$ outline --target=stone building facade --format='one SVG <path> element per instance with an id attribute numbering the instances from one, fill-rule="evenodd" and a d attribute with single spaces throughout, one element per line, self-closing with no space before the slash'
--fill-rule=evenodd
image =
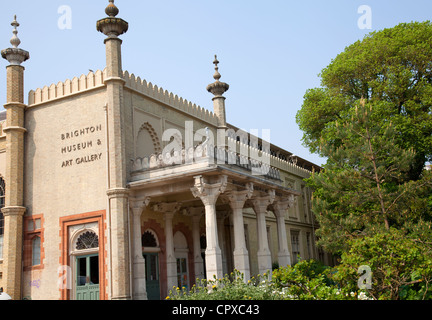
<path id="1" fill-rule="evenodd" d="M 174 286 L 192 287 L 197 278 L 221 277 L 235 268 L 244 273 L 246 280 L 253 275 L 270 271 L 275 264 L 282 266 L 295 263 L 299 257 L 319 259 L 330 264 L 329 257 L 315 247 L 315 226 L 310 207 L 311 192 L 302 181 L 319 167 L 251 134 L 243 132 L 226 121 L 224 93 L 229 89 L 228 84 L 220 82 L 219 61 L 214 61 L 216 68 L 215 81 L 206 88 L 213 96 L 213 113 L 123 70 L 121 54 L 122 41 L 119 37 L 129 29 L 128 23 L 117 17 L 119 11 L 112 0 L 106 9 L 107 17 L 97 21 L 97 30 L 106 35 L 106 69 L 28 92 L 28 102 L 24 103 L 24 63 L 30 56 L 28 52 L 19 48 L 16 17 L 13 23 L 12 47 L 2 51 L 2 56 L 10 63 L 7 67 L 7 100 L 1 115 L 0 157 L 0 287 L 15 299 L 113 299 L 163 299 Z"/>

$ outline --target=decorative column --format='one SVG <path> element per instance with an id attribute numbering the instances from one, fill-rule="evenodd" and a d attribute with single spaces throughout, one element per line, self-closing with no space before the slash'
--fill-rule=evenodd
<path id="1" fill-rule="evenodd" d="M 266 224 L 265 216 L 267 211 L 268 206 L 273 203 L 275 195 L 274 196 L 274 191 L 270 191 L 268 196 L 261 197 L 257 197 L 252 200 L 253 207 L 257 217 L 257 224 L 258 246 L 258 268 L 261 275 L 265 273 L 271 273 L 272 269 L 271 253 L 269 248 L 267 235 Z"/>
<path id="2" fill-rule="evenodd" d="M 204 208 L 191 208 L 186 208 L 187 215 L 191 216 L 192 222 L 192 228 L 194 255 L 194 261 L 195 279 L 200 279 L 200 280 L 204 278 L 204 269 L 203 260 L 201 255 L 200 232 L 200 222 L 202 217 L 204 213 Z"/>
<path id="3" fill-rule="evenodd" d="M 107 193 L 109 200 L 109 212 L 111 219 L 111 256 L 113 273 L 112 278 L 112 294 L 111 299 L 115 300 L 131 298 L 129 266 L 129 241 L 127 224 L 128 214 L 128 197 L 129 191 L 126 187 L 127 180 L 125 143 L 124 122 L 124 112 L 123 92 L 125 82 L 123 78 L 121 51 L 122 40 L 117 37 L 127 32 L 129 23 L 115 16 L 120 12 L 114 4 L 114 0 L 111 0 L 105 11 L 108 17 L 97 21 L 97 30 L 107 36 L 104 42 L 106 47 L 106 67 L 107 77 L 104 82 L 106 86 L 107 98 L 108 128 L 109 185 Z"/>
<path id="4" fill-rule="evenodd" d="M 166 247 L 165 251 L 166 251 L 167 280 L 167 292 L 178 286 L 177 271 L 176 265 L 177 265 L 174 248 L 173 231 L 173 220 L 174 214 L 180 210 L 181 204 L 179 203 L 160 203 L 155 205 L 153 209 L 154 211 L 164 213 L 165 225 Z"/>
<path id="5" fill-rule="evenodd" d="M 226 129 L 227 127 L 226 117 L 225 102 L 226 98 L 222 95 L 229 90 L 229 85 L 225 83 L 219 81 L 221 77 L 218 66 L 219 62 L 215 54 L 215 59 L 214 63 L 216 72 L 214 76 L 215 82 L 207 86 L 207 90 L 214 95 L 213 101 L 214 107 L 214 112 L 218 120 L 218 128 L 222 128 Z"/>
<path id="6" fill-rule="evenodd" d="M 24 103 L 24 67 L 20 65 L 25 61 L 29 59 L 29 52 L 18 48 L 21 42 L 17 35 L 17 28 L 19 24 L 14 16 L 14 21 L 10 24 L 14 27 L 13 36 L 10 42 L 13 47 L 1 51 L 2 57 L 8 61 L 7 72 L 7 103 L 3 106 L 7 111 L 5 132 L 6 136 L 6 171 L 5 175 L 6 189 L 5 206 L 2 210 L 4 217 L 4 250 L 3 254 L 4 258 L 3 264 L 4 286 L 4 290 L 15 300 L 21 299 L 21 291 L 22 255 L 23 245 L 22 241 L 23 217 L 26 210 L 23 201 L 24 177 L 24 136 L 27 131 L 24 127 L 24 117 L 26 106 Z"/>
<path id="7" fill-rule="evenodd" d="M 253 184 L 249 182 L 246 186 L 247 189 L 243 191 L 230 191 L 227 196 L 229 201 L 230 206 L 233 212 L 234 236 L 234 241 L 235 245 L 234 252 L 234 265 L 237 270 L 244 274 L 244 281 L 246 282 L 250 279 L 250 275 L 249 254 L 246 246 L 246 242 L 244 229 L 243 210 L 246 200 L 251 198 L 253 193 Z"/>
<path id="8" fill-rule="evenodd" d="M 218 176 L 217 182 L 211 184 L 205 181 L 204 176 L 195 176 L 195 185 L 191 190 L 194 196 L 201 199 L 205 207 L 206 221 L 206 238 L 207 242 L 206 259 L 207 279 L 210 280 L 214 278 L 223 278 L 223 273 L 222 258 L 218 238 L 216 208 L 216 202 L 220 194 L 226 190 L 227 182 L 227 175 Z"/>
<path id="9" fill-rule="evenodd" d="M 146 284 L 145 261 L 143 257 L 142 246 L 142 238 L 141 221 L 141 217 L 143 212 L 150 202 L 150 198 L 149 197 L 140 200 L 136 199 L 131 201 L 131 208 L 133 217 L 132 221 L 133 227 L 133 300 L 147 300 Z"/>
<path id="10" fill-rule="evenodd" d="M 285 215 L 288 209 L 293 205 L 294 201 L 294 197 L 292 196 L 289 198 L 279 198 L 273 203 L 273 207 L 277 220 L 277 228 L 279 248 L 278 256 L 278 260 L 279 266 L 284 267 L 291 265 L 291 259 L 289 250 L 286 230 L 285 219 Z"/>
<path id="11" fill-rule="evenodd" d="M 225 220 L 229 215 L 230 211 L 226 212 L 217 212 L 217 225 L 219 246 L 220 246 L 222 258 L 223 273 L 224 275 L 228 273 L 227 258 L 227 251 L 225 237 L 225 223 L 224 225 Z"/>

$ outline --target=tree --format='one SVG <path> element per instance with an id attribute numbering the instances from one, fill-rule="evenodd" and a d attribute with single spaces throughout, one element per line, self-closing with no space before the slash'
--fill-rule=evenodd
<path id="1" fill-rule="evenodd" d="M 374 235 L 383 231 L 387 232 L 391 227 L 406 230 L 413 230 L 430 221 L 428 197 L 432 188 L 432 173 L 426 170 L 417 180 L 409 180 L 411 164 L 415 159 L 416 155 L 413 149 L 405 150 L 397 144 L 397 133 L 392 122 L 382 123 L 381 118 L 387 107 L 387 102 L 366 103 L 365 100 L 359 100 L 354 109 L 345 112 L 345 122 L 338 121 L 332 129 L 334 137 L 340 140 L 338 148 L 321 137 L 320 151 L 328 155 L 328 160 L 322 172 L 313 174 L 306 182 L 314 191 L 312 208 L 320 227 L 316 233 L 320 238 L 319 243 L 329 252 L 341 254 L 349 249 L 349 242 L 355 239 Z M 421 234 L 425 235 L 423 228 Z"/>
<path id="2" fill-rule="evenodd" d="M 419 179 L 425 162 L 432 159 L 432 24 L 428 22 L 402 23 L 395 27 L 372 33 L 348 47 L 331 62 L 320 74 L 322 87 L 308 90 L 305 95 L 303 106 L 297 115 L 297 123 L 304 132 L 303 143 L 313 151 L 327 158 L 329 149 L 320 149 L 321 138 L 335 149 L 343 142 L 333 133 L 337 122 L 348 120 L 356 102 L 363 98 L 372 103 L 381 102 L 384 107 L 381 122 L 392 121 L 396 135 L 396 143 L 405 150 L 412 148 L 416 153 L 409 172 L 409 179 Z"/>
<path id="3" fill-rule="evenodd" d="M 426 245 L 431 241 L 430 228 L 432 205 L 431 172 L 424 170 L 425 163 L 432 160 L 432 24 L 428 21 L 399 24 L 395 27 L 372 33 L 348 47 L 331 62 L 321 73 L 321 88 L 310 89 L 306 92 L 303 105 L 297 116 L 297 122 L 304 133 L 303 142 L 311 151 L 329 159 L 322 172 L 313 174 L 307 183 L 314 189 L 312 209 L 320 225 L 318 232 L 320 242 L 328 251 L 340 254 L 348 250 L 350 241 L 388 231 L 392 228 L 403 230 L 409 234 L 416 234 L 418 240 Z"/>

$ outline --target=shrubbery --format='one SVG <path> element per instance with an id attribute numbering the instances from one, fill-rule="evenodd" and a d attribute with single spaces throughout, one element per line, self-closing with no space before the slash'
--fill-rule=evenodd
<path id="1" fill-rule="evenodd" d="M 351 249 L 342 255 L 339 265 L 333 268 L 327 267 L 314 260 L 303 260 L 293 266 L 284 267 L 273 270 L 271 277 L 265 274 L 253 278 L 245 283 L 243 274 L 236 270 L 222 279 L 202 280 L 198 285 L 194 285 L 190 291 L 184 288 L 174 288 L 166 299 L 173 300 L 369 300 L 432 300 L 432 262 L 429 245 L 425 245 L 417 240 L 408 238 L 405 234 L 396 229 L 389 232 L 354 240 L 349 243 Z M 360 271 L 359 266 L 368 266 L 372 272 L 371 277 L 371 286 L 369 290 L 359 288 Z"/>
<path id="2" fill-rule="evenodd" d="M 328 275 L 329 269 L 324 267 L 316 261 L 311 260 L 309 261 L 301 261 L 291 268 L 291 266 L 274 270 L 271 278 L 266 274 L 257 276 L 246 282 L 244 280 L 243 274 L 236 270 L 222 279 L 205 280 L 201 280 L 199 285 L 194 285 L 190 291 L 185 288 L 173 288 L 166 300 L 325 300 L 366 299 L 367 295 L 364 292 L 360 293 L 343 294 L 336 284 L 332 281 Z"/>

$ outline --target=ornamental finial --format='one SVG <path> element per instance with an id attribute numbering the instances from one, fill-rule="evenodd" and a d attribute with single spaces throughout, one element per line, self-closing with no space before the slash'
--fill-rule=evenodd
<path id="1" fill-rule="evenodd" d="M 221 77 L 221 75 L 219 72 L 219 68 L 218 66 L 219 62 L 217 58 L 217 55 L 215 55 L 215 59 L 213 63 L 215 66 L 215 70 L 214 79 L 217 81 L 207 86 L 207 90 L 216 96 L 220 96 L 224 93 L 229 90 L 229 85 L 225 83 L 219 81 Z"/>
<path id="2" fill-rule="evenodd" d="M 21 26 L 20 25 L 17 21 L 17 17 L 15 14 L 14 19 L 14 21 L 10 24 L 14 27 L 13 32 L 13 36 L 10 41 L 10 42 L 13 47 L 14 48 L 18 48 L 21 42 L 19 38 L 17 36 L 18 32 L 17 27 Z"/>
<path id="3" fill-rule="evenodd" d="M 115 0 L 109 0 L 110 3 L 108 5 L 105 11 L 108 16 L 113 17 L 117 16 L 119 12 L 119 9 L 115 6 L 114 1 Z"/>
<path id="4" fill-rule="evenodd" d="M 215 59 L 213 63 L 215 65 L 215 69 L 216 73 L 215 72 L 214 79 L 217 81 L 219 81 L 221 77 L 221 73 L 220 75 L 218 66 L 219 62 L 217 58 L 217 55 L 215 55 Z"/>
<path id="5" fill-rule="evenodd" d="M 5 59 L 12 65 L 21 65 L 21 63 L 29 59 L 30 56 L 28 52 L 17 47 L 19 46 L 21 42 L 17 35 L 18 33 L 17 27 L 21 25 L 17 22 L 17 18 L 15 14 L 14 19 L 14 20 L 11 24 L 14 28 L 12 32 L 13 36 L 10 41 L 12 48 L 9 48 L 1 51 L 1 56 Z"/>

